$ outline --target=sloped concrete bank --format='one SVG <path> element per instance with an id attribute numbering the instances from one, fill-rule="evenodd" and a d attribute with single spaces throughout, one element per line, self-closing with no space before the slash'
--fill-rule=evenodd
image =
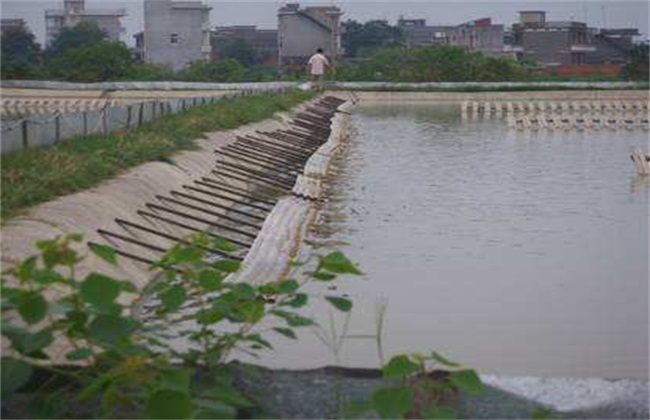
<path id="1" fill-rule="evenodd" d="M 271 273 L 278 280 L 288 267 L 292 253 L 297 247 L 301 231 L 314 212 L 312 200 L 319 197 L 318 176 L 327 170 L 327 157 L 336 152 L 344 134 L 344 115 L 336 113 L 336 108 L 345 101 L 328 97 L 317 99 L 271 119 L 224 132 L 208 133 L 205 139 L 196 140 L 197 150 L 178 153 L 167 162 L 149 162 L 97 187 L 36 206 L 25 215 L 10 219 L 2 228 L 2 263 L 11 264 L 35 254 L 34 244 L 39 241 L 73 233 L 82 233 L 87 242 L 113 245 L 120 256 L 119 268 L 112 266 L 86 251 L 84 243 L 79 245 L 79 252 L 87 257 L 77 266 L 77 275 L 81 278 L 94 271 L 122 279 L 130 279 L 141 289 L 151 280 L 150 263 L 157 260 L 164 251 L 183 241 L 190 233 L 201 232 L 230 239 L 239 249 L 227 255 L 216 252 L 215 256 L 242 260 L 246 258 L 244 268 L 237 278 L 246 281 L 271 281 Z M 57 361 L 68 349 L 63 344 L 53 346 L 51 354 Z M 331 126 L 324 124 L 332 119 Z M 306 167 L 308 173 L 301 174 Z"/>

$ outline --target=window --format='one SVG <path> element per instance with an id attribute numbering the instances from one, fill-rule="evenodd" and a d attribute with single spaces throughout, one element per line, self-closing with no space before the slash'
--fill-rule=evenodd
<path id="1" fill-rule="evenodd" d="M 177 44 L 179 41 L 179 34 L 175 33 L 172 33 L 170 36 L 170 43 L 175 44 Z"/>

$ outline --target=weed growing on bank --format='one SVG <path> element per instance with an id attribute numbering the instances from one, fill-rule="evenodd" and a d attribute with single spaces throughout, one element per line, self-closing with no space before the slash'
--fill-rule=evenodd
<path id="1" fill-rule="evenodd" d="M 118 131 L 105 136 L 101 135 L 84 136 L 66 140 L 52 147 L 27 149 L 2 157 L 1 177 L 2 185 L 1 197 L 2 205 L 1 213 L 3 220 L 14 215 L 21 210 L 63 195 L 89 188 L 104 180 L 114 177 L 126 169 L 151 161 L 165 161 L 175 152 L 194 148 L 193 141 L 208 132 L 231 129 L 271 117 L 274 113 L 287 110 L 313 97 L 314 93 L 294 90 L 277 94 L 268 93 L 249 96 L 242 96 L 208 105 L 194 107 L 185 112 L 148 123 L 136 129 Z"/>
<path id="2" fill-rule="evenodd" d="M 1 371 L 3 407 L 21 390 L 16 400 L 26 404 L 20 415 L 26 418 L 237 418 L 242 412 L 254 410 L 254 403 L 234 387 L 231 363 L 235 351 L 253 355 L 273 347 L 266 337 L 275 333 L 295 340 L 295 328 L 313 326 L 316 322 L 297 311 L 309 303 L 310 297 L 300 290 L 309 281 L 335 282 L 340 274 L 360 275 L 361 271 L 339 251 L 318 257 L 317 267 L 300 280 L 291 279 L 255 285 L 230 281 L 228 275 L 239 270 L 240 262 L 228 258 L 210 262 L 208 248 L 229 254 L 235 248 L 226 241 L 195 235 L 189 245 L 176 245 L 151 267 L 158 275 L 142 292 L 133 283 L 95 272 L 79 278 L 77 267 L 82 258 L 73 248 L 83 239 L 79 234 L 36 243 L 40 253 L 3 272 L 2 285 L 2 337 L 10 343 L 11 351 L 3 351 Z M 104 245 L 90 244 L 90 251 L 110 264 L 118 265 L 116 250 Z M 147 311 L 149 316 L 136 317 L 131 307 L 124 304 L 135 296 L 153 303 Z M 324 297 L 337 310 L 349 312 L 353 305 L 345 296 Z M 170 344 L 175 337 L 183 337 L 189 344 L 179 349 Z"/>

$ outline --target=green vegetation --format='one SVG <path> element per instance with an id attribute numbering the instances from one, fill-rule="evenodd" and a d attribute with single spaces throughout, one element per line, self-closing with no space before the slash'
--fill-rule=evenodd
<path id="1" fill-rule="evenodd" d="M 20 210 L 57 197 L 94 186 L 101 181 L 115 176 L 126 169 L 148 161 L 167 159 L 175 151 L 193 148 L 193 140 L 200 137 L 206 132 L 230 129 L 270 117 L 276 112 L 283 111 L 313 97 L 313 93 L 296 90 L 280 94 L 264 94 L 242 97 L 209 105 L 194 107 L 181 114 L 172 115 L 144 125 L 138 129 L 117 131 L 106 136 L 97 135 L 68 139 L 53 147 L 28 149 L 3 157 L 0 172 L 3 187 L 1 193 L 3 218 L 13 215 Z"/>
<path id="2" fill-rule="evenodd" d="M 36 75 L 37 69 L 40 59 L 40 46 L 36 43 L 35 36 L 31 33 L 22 28 L 11 28 L 2 32 L 1 47 L 1 72 L 2 78 L 9 78 L 32 77 Z"/>
<path id="3" fill-rule="evenodd" d="M 458 418 L 458 413 L 455 407 L 459 391 L 474 395 L 484 393 L 484 388 L 477 373 L 472 369 L 467 369 L 434 351 L 427 355 L 417 353 L 395 356 L 382 368 L 383 377 L 399 380 L 399 385 L 376 390 L 369 401 L 353 403 L 350 408 L 350 414 L 358 415 L 373 410 L 383 419 L 406 418 L 449 419 Z"/>
<path id="4" fill-rule="evenodd" d="M 502 81 L 521 81 L 526 79 L 528 74 L 525 68 L 513 60 L 486 56 L 480 53 L 468 51 L 460 48 L 444 46 L 436 47 L 400 48 L 392 48 L 381 50 L 357 66 L 343 67 L 337 71 L 337 78 L 349 81 L 379 81 L 402 82 L 459 82 L 472 81 L 479 82 Z"/>
<path id="5" fill-rule="evenodd" d="M 342 24 L 343 28 L 342 43 L 346 56 L 351 57 L 366 57 L 371 55 L 382 49 L 395 47 L 403 45 L 404 41 L 404 32 L 397 26 L 392 26 L 385 20 L 372 20 L 362 23 L 349 19 Z"/>
<path id="6" fill-rule="evenodd" d="M 2 285 L 2 335 L 11 345 L 12 352 L 4 351 L 1 363 L 3 411 L 10 396 L 21 390 L 27 402 L 19 414 L 27 418 L 151 418 L 155 419 L 232 418 L 255 409 L 253 402 L 234 387 L 231 366 L 232 356 L 238 351 L 255 354 L 273 347 L 265 337 L 274 333 L 292 339 L 296 338 L 295 328 L 315 325 L 315 321 L 300 314 L 298 310 L 308 304 L 311 297 L 301 291 L 308 281 L 335 282 L 340 274 L 358 275 L 360 270 L 340 252 L 318 257 L 316 269 L 299 281 L 292 279 L 256 285 L 229 281 L 227 275 L 239 270 L 240 262 L 228 259 L 207 263 L 210 249 L 226 254 L 236 248 L 222 239 L 214 240 L 195 235 L 189 245 L 175 246 L 150 268 L 158 275 L 144 290 L 139 291 L 132 282 L 93 272 L 79 279 L 76 268 L 82 258 L 74 249 L 82 239 L 78 234 L 36 243 L 40 253 L 3 272 Z M 124 303 L 125 298 L 153 298 L 157 303 L 148 320 L 136 318 Z M 110 264 L 118 265 L 118 256 L 114 249 L 104 245 L 90 244 L 90 251 Z M 353 302 L 341 296 L 327 296 L 326 300 L 337 310 L 350 312 Z M 170 329 L 189 343 L 184 349 L 174 348 L 168 343 Z M 54 360 L 48 354 L 55 347 L 67 351 Z M 179 319 L 190 317 L 192 323 L 178 323 Z"/>

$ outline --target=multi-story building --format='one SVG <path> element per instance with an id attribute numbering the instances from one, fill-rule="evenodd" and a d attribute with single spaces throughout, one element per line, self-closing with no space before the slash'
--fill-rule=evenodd
<path id="1" fill-rule="evenodd" d="M 398 21 L 398 26 L 402 31 L 404 35 L 404 42 L 407 47 L 419 47 L 431 45 L 446 45 L 449 41 L 449 34 L 453 26 L 428 26 L 425 19 L 405 19 L 401 17 Z"/>
<path id="2" fill-rule="evenodd" d="M 144 31 L 142 35 L 140 49 L 144 61 L 168 66 L 174 70 L 180 70 L 192 61 L 204 59 L 209 60 L 211 56 L 210 33 L 210 12 L 211 8 L 201 1 L 149 0 L 144 0 Z"/>
<path id="3" fill-rule="evenodd" d="M 404 35 L 406 47 L 419 47 L 433 45 L 446 45 L 455 46 L 482 52 L 489 55 L 498 56 L 505 54 L 504 49 L 504 25 L 493 25 L 490 18 L 478 19 L 458 25 L 427 25 L 425 19 L 407 19 L 399 18 L 398 25 Z"/>
<path id="4" fill-rule="evenodd" d="M 260 59 L 261 63 L 265 65 L 277 65 L 278 55 L 278 29 L 259 29 L 255 26 L 247 26 L 237 26 L 215 27 L 211 34 L 212 57 L 217 60 L 220 59 L 220 47 L 227 41 L 237 39 L 242 39 L 248 42 L 252 47 Z"/>
<path id="5" fill-rule="evenodd" d="M 491 56 L 500 56 L 504 55 L 504 25 L 492 24 L 491 18 L 482 18 L 465 23 L 452 27 L 448 33 L 448 44 L 454 46 L 460 47 L 475 51 L 478 51 Z"/>
<path id="6" fill-rule="evenodd" d="M 297 3 L 290 3 L 280 8 L 278 12 L 278 63 L 281 69 L 300 68 L 306 64 L 309 57 L 314 54 L 317 48 L 322 48 L 326 56 L 334 59 L 339 57 L 341 52 L 341 39 L 340 18 L 343 14 L 339 8 L 334 6 L 302 7 Z"/>
<path id="7" fill-rule="evenodd" d="M 25 29 L 27 28 L 25 19 L 6 18 L 0 19 L 0 32 L 4 33 L 5 31 L 15 29 Z"/>
<path id="8" fill-rule="evenodd" d="M 519 23 L 514 24 L 512 30 L 513 38 L 512 48 L 516 53 L 518 59 L 531 59 L 544 66 L 551 67 L 577 65 L 620 65 L 626 62 L 628 53 L 634 46 L 633 37 L 639 35 L 638 30 L 630 28 L 620 29 L 604 29 L 598 30 L 588 27 L 586 23 L 574 21 L 546 21 L 546 11 L 521 11 Z"/>
<path id="9" fill-rule="evenodd" d="M 101 9 L 91 10 L 85 9 L 85 0 L 64 0 L 64 9 L 48 10 L 45 11 L 46 34 L 46 46 L 49 46 L 62 29 L 73 27 L 82 22 L 90 22 L 96 24 L 106 35 L 111 40 L 119 41 L 124 29 L 121 23 L 120 19 L 127 15 L 124 9 L 107 10 Z"/>
<path id="10" fill-rule="evenodd" d="M 638 29 L 634 28 L 625 28 L 621 29 L 602 29 L 594 34 L 591 41 L 596 48 L 595 52 L 586 56 L 585 62 L 589 64 L 617 64 L 621 65 L 626 63 L 629 57 L 630 52 L 634 47 L 634 37 L 640 35 Z"/>
<path id="11" fill-rule="evenodd" d="M 575 21 L 546 21 L 546 11 L 520 11 L 520 22 L 512 26 L 513 36 L 513 49 L 518 59 L 531 59 L 544 66 L 554 66 L 566 64 L 582 64 L 586 62 L 586 56 L 596 51 L 596 47 L 592 44 L 593 30 L 584 23 Z"/>

